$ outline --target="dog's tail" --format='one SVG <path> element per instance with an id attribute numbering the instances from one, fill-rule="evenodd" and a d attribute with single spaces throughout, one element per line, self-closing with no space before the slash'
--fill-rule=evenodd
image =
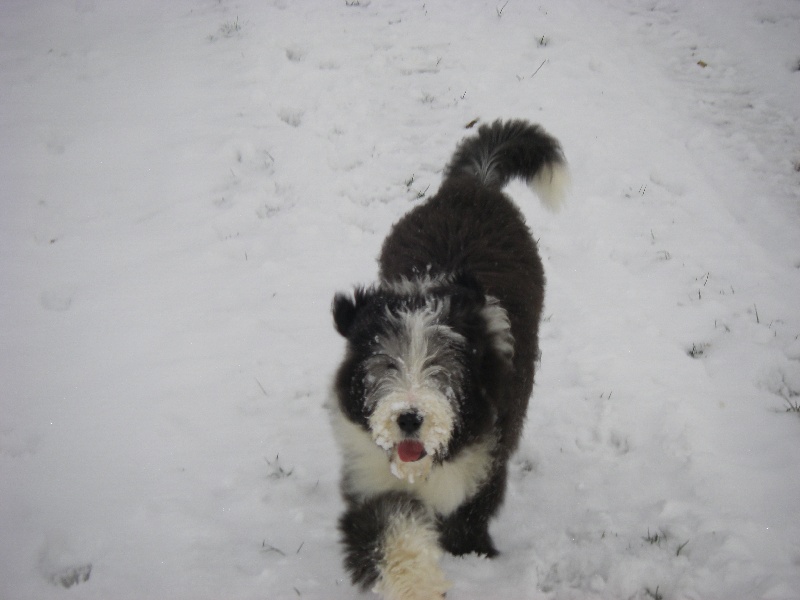
<path id="1" fill-rule="evenodd" d="M 522 120 L 498 121 L 491 124 L 480 126 L 476 135 L 465 139 L 458 145 L 452 159 L 445 169 L 445 179 L 466 175 L 476 177 L 485 187 L 501 190 L 514 176 L 523 179 L 537 193 L 544 205 L 552 210 L 557 210 L 562 203 L 569 181 L 567 164 L 558 141 L 539 126 Z"/>

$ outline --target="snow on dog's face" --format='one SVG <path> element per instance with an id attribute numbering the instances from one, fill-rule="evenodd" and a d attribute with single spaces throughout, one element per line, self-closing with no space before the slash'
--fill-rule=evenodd
<path id="1" fill-rule="evenodd" d="M 340 406 L 347 418 L 365 428 L 375 443 L 386 451 L 392 474 L 411 483 L 426 478 L 435 463 L 444 461 L 450 453 L 477 437 L 491 422 L 489 403 L 485 401 L 486 385 L 479 380 L 486 364 L 497 367 L 496 362 L 510 364 L 513 344 L 505 311 L 485 297 L 474 280 L 435 283 L 427 279 L 415 282 L 405 281 L 368 289 L 357 289 L 353 297 L 337 295 L 332 306 L 337 330 L 349 340 L 348 352 L 337 376 L 337 389 Z"/>
<path id="2" fill-rule="evenodd" d="M 434 457 L 444 455 L 458 418 L 456 399 L 461 393 L 463 374 L 461 351 L 465 343 L 463 336 L 441 322 L 442 313 L 447 309 L 447 300 L 435 300 L 417 308 L 399 308 L 395 313 L 387 308 L 384 316 L 386 327 L 374 337 L 373 354 L 362 361 L 362 371 L 365 407 L 369 412 L 368 422 L 374 441 L 391 455 L 392 473 L 411 482 L 428 474 Z"/>

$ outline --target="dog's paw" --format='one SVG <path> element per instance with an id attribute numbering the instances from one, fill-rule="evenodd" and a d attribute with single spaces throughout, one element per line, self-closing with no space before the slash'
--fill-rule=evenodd
<path id="1" fill-rule="evenodd" d="M 437 532 L 426 519 L 410 516 L 396 517 L 387 531 L 384 540 L 384 554 L 380 570 L 381 576 L 373 591 L 379 593 L 387 600 L 442 600 L 451 584 L 446 578 L 439 564 L 442 551 L 439 545 Z"/>

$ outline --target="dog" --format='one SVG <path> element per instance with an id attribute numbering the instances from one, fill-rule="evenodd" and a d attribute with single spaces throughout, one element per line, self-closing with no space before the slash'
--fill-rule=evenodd
<path id="1" fill-rule="evenodd" d="M 443 553 L 498 555 L 488 525 L 504 500 L 509 458 L 518 446 L 538 358 L 538 330 L 546 281 L 540 255 L 522 214 L 502 189 L 513 177 L 527 181 L 548 208 L 558 209 L 568 181 L 567 163 L 558 141 L 537 125 L 521 120 L 487 123 L 458 145 L 435 195 L 399 219 L 381 246 L 378 284 L 335 295 L 331 308 L 336 329 L 346 340 L 346 353 L 334 377 L 332 397 L 333 428 L 343 456 L 341 490 L 347 508 L 339 521 L 345 566 L 354 585 L 392 600 L 441 599 L 450 585 L 438 563 Z"/>

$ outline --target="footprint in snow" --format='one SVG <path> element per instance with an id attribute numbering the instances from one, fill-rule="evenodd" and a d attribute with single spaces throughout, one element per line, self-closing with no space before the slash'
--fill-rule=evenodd
<path id="1" fill-rule="evenodd" d="M 304 112 L 300 110 L 288 109 L 283 109 L 278 112 L 279 119 L 292 127 L 298 127 L 301 125 Z"/>
<path id="2" fill-rule="evenodd" d="M 307 53 L 306 50 L 298 46 L 293 46 L 286 48 L 285 52 L 288 60 L 292 62 L 301 62 L 305 57 Z"/>
<path id="3" fill-rule="evenodd" d="M 73 292 L 70 290 L 46 290 L 40 294 L 40 305 L 46 310 L 57 312 L 66 312 L 71 306 L 73 298 Z"/>

